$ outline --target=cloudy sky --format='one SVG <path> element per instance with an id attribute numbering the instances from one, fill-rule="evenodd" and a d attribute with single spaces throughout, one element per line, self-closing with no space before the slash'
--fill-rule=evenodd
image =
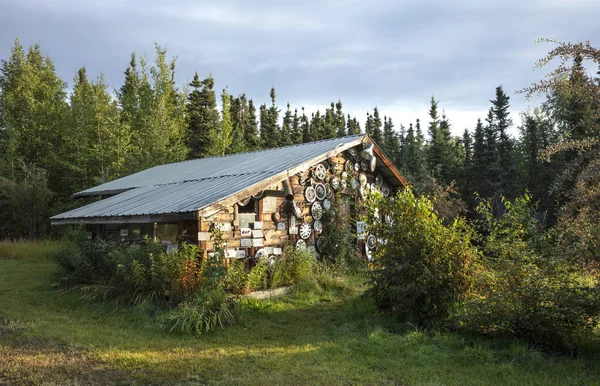
<path id="1" fill-rule="evenodd" d="M 0 58 L 7 58 L 16 36 L 26 45 L 38 42 L 54 61 L 61 76 L 70 83 L 77 69 L 84 64 L 91 74 L 103 73 L 112 87 L 119 88 L 131 51 L 152 53 L 154 42 L 167 46 L 170 54 L 178 55 L 177 81 L 183 85 L 196 71 L 202 76 L 213 73 L 218 92 L 226 85 L 233 94 L 244 92 L 260 104 L 267 101 L 270 85 L 276 85 L 279 106 L 290 102 L 293 107 L 305 106 L 310 111 L 327 106 L 331 100 L 341 99 L 346 110 L 363 121 L 367 110 L 377 105 L 381 112 L 406 125 L 418 117 L 426 121 L 429 97 L 435 95 L 451 120 L 455 134 L 474 126 L 477 117 L 484 118 L 496 86 L 502 84 L 511 97 L 513 114 L 518 123 L 518 112 L 533 106 L 515 91 L 543 76 L 545 72 L 533 69 L 536 60 L 553 47 L 549 44 L 534 44 L 538 37 L 575 41 L 590 40 L 594 46 L 600 44 L 597 0 L 529 0 L 507 1 L 467 0 L 456 1 L 332 0 L 272 1 L 260 0 L 212 1 L 104 0 L 100 1 L 32 0 L 0 0 Z"/>

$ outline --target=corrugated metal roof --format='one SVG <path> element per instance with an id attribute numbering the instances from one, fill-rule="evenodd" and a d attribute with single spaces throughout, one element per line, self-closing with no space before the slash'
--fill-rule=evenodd
<path id="1" fill-rule="evenodd" d="M 74 196 L 89 196 L 113 193 L 120 193 L 106 199 L 54 216 L 50 220 L 83 219 L 87 218 L 129 216 L 192 212 L 198 210 L 246 189 L 268 178 L 293 168 L 333 150 L 340 146 L 355 142 L 365 136 L 361 134 L 347 137 L 321 141 L 298 145 L 219 157 L 200 159 L 158 166 L 134 174 L 78 193 Z"/>
<path id="2" fill-rule="evenodd" d="M 231 175 L 266 172 L 274 174 L 284 171 L 334 149 L 339 146 L 365 136 L 364 134 L 356 135 L 284 147 L 217 157 L 198 159 L 156 166 L 128 176 L 76 193 L 73 197 L 91 196 L 116 193 L 133 188 L 203 179 Z"/>
<path id="3" fill-rule="evenodd" d="M 225 198 L 230 195 L 269 177 L 270 173 L 255 173 L 243 175 L 234 175 L 162 185 L 157 185 L 132 189 L 103 200 L 52 217 L 53 220 L 101 217 L 134 216 L 157 214 L 192 212 Z"/>

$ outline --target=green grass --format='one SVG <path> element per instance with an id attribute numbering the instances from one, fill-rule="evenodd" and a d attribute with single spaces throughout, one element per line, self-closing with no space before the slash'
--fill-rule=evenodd
<path id="1" fill-rule="evenodd" d="M 61 243 L 58 241 L 45 240 L 47 241 L 39 241 L 35 242 L 25 241 L 0 241 L 0 260 L 5 259 L 25 259 L 30 261 L 33 260 L 46 260 L 53 253 L 61 249 L 62 247 Z"/>
<path id="2" fill-rule="evenodd" d="M 111 304 L 90 303 L 71 293 L 60 293 L 51 287 L 55 264 L 39 253 L 34 257 L 20 256 L 0 260 L 0 384 L 33 384 L 48 383 L 71 384 L 254 384 L 258 385 L 333 384 L 472 385 L 539 385 L 600 384 L 600 369 L 597 358 L 577 358 L 551 357 L 514 342 L 463 336 L 459 334 L 430 332 L 399 324 L 377 312 L 369 300 L 361 296 L 364 287 L 358 278 L 332 280 L 324 275 L 312 283 L 297 286 L 290 296 L 274 301 L 243 301 L 238 322 L 229 328 L 196 338 L 167 332 L 156 323 L 152 309 L 143 305 L 132 309 L 117 308 Z M 37 246 L 21 247 L 21 251 L 38 251 Z"/>

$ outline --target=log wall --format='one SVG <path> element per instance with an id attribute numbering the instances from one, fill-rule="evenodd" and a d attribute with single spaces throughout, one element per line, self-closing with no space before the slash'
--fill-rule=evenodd
<path id="1" fill-rule="evenodd" d="M 277 183 L 250 199 L 255 209 L 255 221 L 250 223 L 248 227 L 241 227 L 239 219 L 240 208 L 247 197 L 242 197 L 241 203 L 225 207 L 213 215 L 201 218 L 199 223 L 204 225 L 200 227 L 204 235 L 199 234 L 199 239 L 207 239 L 210 224 L 219 224 L 227 244 L 228 253 L 251 258 L 258 250 L 264 250 L 267 255 L 279 254 L 288 242 L 295 245 L 300 238 L 298 228 L 303 222 L 311 225 L 311 235 L 304 240 L 308 247 L 316 247 L 320 235 L 314 229 L 315 220 L 311 208 L 316 201 L 323 205 L 325 200 L 316 199 L 311 201 L 307 196 L 307 188 L 311 187 L 315 189 L 319 184 L 333 186 L 334 178 L 339 181 L 340 188 L 336 190 L 331 188 L 332 194 L 328 199 L 332 205 L 341 204 L 341 200 L 335 200 L 341 194 L 349 195 L 351 202 L 355 205 L 347 205 L 340 208 L 343 213 L 351 214 L 355 220 L 361 214 L 364 194 L 371 189 L 381 189 L 381 181 L 376 181 L 377 174 L 383 180 L 383 176 L 379 171 L 386 165 L 377 165 L 374 171 L 370 171 L 370 164 L 360 157 L 360 146 L 354 151 L 346 151 L 318 164 L 308 166 L 305 172 L 297 174 L 289 178 L 295 205 L 300 209 L 300 217 L 295 217 L 289 209 L 290 203 L 285 197 L 283 182 Z M 200 245 L 209 253 L 214 251 L 214 242 L 208 241 L 200 241 Z M 365 236 L 356 240 L 360 251 L 365 252 Z M 317 168 L 325 169 L 325 175 L 316 174 Z M 393 196 L 392 187 L 388 196 Z M 322 223 L 324 229 L 328 224 Z"/>

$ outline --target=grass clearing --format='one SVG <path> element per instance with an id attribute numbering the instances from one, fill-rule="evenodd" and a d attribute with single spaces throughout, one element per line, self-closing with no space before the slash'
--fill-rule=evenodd
<path id="1" fill-rule="evenodd" d="M 37 384 L 46 382 L 64 384 L 118 384 L 141 383 L 166 384 L 339 384 L 466 385 L 524 384 L 541 385 L 600 384 L 600 369 L 597 356 L 573 358 L 552 357 L 515 342 L 424 331 L 398 323 L 378 313 L 370 301 L 360 295 L 364 289 L 359 278 L 337 279 L 316 278 L 315 282 L 296 286 L 289 296 L 276 300 L 243 300 L 238 322 L 229 328 L 196 338 L 192 336 L 167 332 L 158 325 L 152 308 L 144 305 L 125 309 L 102 303 L 90 303 L 73 293 L 60 293 L 51 287 L 55 265 L 41 254 L 0 259 L 0 384 Z M 49 247 L 19 246 L 21 251 L 38 251 Z"/>
<path id="2" fill-rule="evenodd" d="M 48 240 L 32 242 L 30 241 L 23 240 L 21 241 L 0 241 L 0 260 L 7 259 L 24 259 L 30 261 L 46 261 L 52 254 L 61 249 L 63 245 L 60 241 Z"/>

